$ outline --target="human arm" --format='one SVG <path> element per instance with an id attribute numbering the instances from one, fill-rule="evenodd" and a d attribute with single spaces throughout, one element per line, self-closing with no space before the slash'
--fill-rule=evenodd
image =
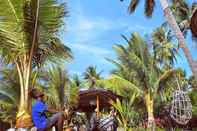
<path id="1" fill-rule="evenodd" d="M 45 110 L 50 113 L 56 113 L 61 112 L 63 111 L 59 109 L 55 109 L 53 108 L 49 107 Z"/>

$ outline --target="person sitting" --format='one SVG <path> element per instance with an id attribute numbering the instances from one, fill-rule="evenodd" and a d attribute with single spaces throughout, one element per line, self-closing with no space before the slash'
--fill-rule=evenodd
<path id="1" fill-rule="evenodd" d="M 63 131 L 63 125 L 64 121 L 68 115 L 68 112 L 63 112 L 62 110 L 58 110 L 54 109 L 48 107 L 48 105 L 44 103 L 44 93 L 41 92 L 34 88 L 30 92 L 30 96 L 35 99 L 35 102 L 32 107 L 32 119 L 34 124 L 38 131 L 46 131 L 54 126 L 55 126 L 56 130 L 57 131 Z M 47 119 L 46 112 L 53 113 L 53 115 Z"/>
<path id="2" fill-rule="evenodd" d="M 97 115 L 97 111 L 98 111 L 96 107 L 95 109 L 91 116 L 90 121 L 90 127 L 89 131 L 97 131 L 97 125 L 98 119 L 99 119 Z"/>

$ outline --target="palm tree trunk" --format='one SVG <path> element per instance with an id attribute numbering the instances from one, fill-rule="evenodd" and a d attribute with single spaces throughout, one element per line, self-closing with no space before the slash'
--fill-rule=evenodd
<path id="1" fill-rule="evenodd" d="M 32 69 L 32 61 L 36 44 L 38 27 L 38 22 L 39 8 L 40 0 L 37 0 L 36 18 L 35 20 L 33 33 L 32 40 L 32 45 L 30 51 L 24 56 L 23 60 L 25 60 L 21 64 L 23 68 L 21 70 L 22 74 L 21 83 L 21 91 L 19 109 L 17 115 L 16 123 L 16 127 L 21 128 L 26 127 L 30 127 L 32 126 L 32 122 L 31 115 L 29 109 L 29 104 L 31 104 L 29 100 L 29 92 L 30 80 Z M 29 0 L 27 0 L 28 7 L 31 8 L 31 4 Z"/>
<path id="2" fill-rule="evenodd" d="M 20 99 L 19 108 L 17 114 L 16 123 L 16 127 L 18 128 L 31 127 L 32 125 L 32 121 L 30 112 L 28 106 L 29 108 L 29 103 L 30 105 L 28 98 L 29 97 L 28 94 L 29 91 L 28 90 L 29 85 L 28 84 L 28 88 L 26 84 L 28 80 L 29 82 L 29 78 L 30 74 L 26 74 L 32 72 L 27 70 L 31 68 L 28 68 L 28 66 L 23 66 L 25 67 L 20 66 L 20 64 L 16 62 L 15 62 L 17 66 L 18 76 L 19 74 L 20 86 L 20 90 L 21 88 L 20 95 Z M 23 68 L 24 70 L 20 69 Z"/>
<path id="3" fill-rule="evenodd" d="M 176 36 L 179 43 L 179 47 L 182 48 L 183 51 L 186 57 L 191 69 L 195 79 L 197 80 L 197 63 L 195 63 L 189 50 L 185 42 L 184 36 L 183 35 L 173 15 L 169 7 L 168 6 L 167 0 L 160 0 L 161 5 L 163 9 L 164 13 L 165 16 L 167 21 L 173 30 Z"/>
<path id="4" fill-rule="evenodd" d="M 153 101 L 154 103 L 152 96 L 151 98 L 150 92 L 147 92 L 145 95 L 145 102 L 148 114 L 148 126 L 147 124 L 148 131 L 155 131 L 155 124 L 153 112 Z"/>

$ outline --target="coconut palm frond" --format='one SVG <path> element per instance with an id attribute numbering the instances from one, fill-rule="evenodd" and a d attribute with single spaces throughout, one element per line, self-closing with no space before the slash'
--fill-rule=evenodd
<path id="1" fill-rule="evenodd" d="M 145 12 L 144 12 L 147 17 L 151 17 L 155 6 L 155 1 L 153 0 L 146 0 L 145 3 Z"/>
<path id="2" fill-rule="evenodd" d="M 78 96 L 79 92 L 79 87 L 75 84 L 77 83 L 71 83 L 69 87 L 65 89 L 66 95 L 65 96 L 67 101 L 66 104 L 67 102 L 67 107 L 71 106 L 76 107 L 78 102 L 78 100 L 79 94 Z"/>
<path id="3" fill-rule="evenodd" d="M 140 0 L 131 0 L 128 8 L 129 13 L 133 13 L 134 12 L 136 8 L 139 3 Z"/>
<path id="4" fill-rule="evenodd" d="M 181 21 L 185 20 L 189 19 L 190 15 L 190 8 L 187 2 L 183 0 L 179 0 L 181 1 L 176 1 L 172 2 L 171 9 L 174 14 L 175 17 L 178 23 L 183 22 Z"/>
<path id="5" fill-rule="evenodd" d="M 4 96 L 8 99 L 4 99 L 4 101 L 10 102 L 13 103 L 17 103 L 15 104 L 19 103 L 19 95 L 18 97 L 19 93 L 18 95 L 15 88 L 14 90 L 14 87 L 9 87 L 9 85 L 5 86 L 7 85 L 1 83 L 0 90 L 0 95 L 3 96 Z M 1 99 L 2 101 L 3 99 L 4 98 Z"/>
<path id="6" fill-rule="evenodd" d="M 18 82 L 16 70 L 9 68 L 7 68 L 3 67 L 3 70 L 1 72 L 0 89 L 0 117 L 3 121 L 8 122 L 13 122 L 15 121 L 14 117 L 15 118 L 17 110 L 17 108 L 19 104 L 20 93 L 19 90 L 19 82 Z"/>
<path id="7" fill-rule="evenodd" d="M 49 70 L 48 74 L 50 78 L 50 80 L 49 80 L 47 85 L 48 85 L 47 94 L 48 102 L 52 105 L 56 107 L 60 107 L 59 108 L 64 106 L 65 100 L 65 93 L 64 91 L 69 80 L 68 79 L 66 71 L 61 69 L 61 67 L 54 67 L 54 66 Z"/>
<path id="8" fill-rule="evenodd" d="M 156 28 L 153 32 L 152 34 L 153 44 L 152 42 L 153 46 L 153 50 L 154 60 L 155 58 L 157 62 L 158 61 L 161 65 L 173 65 L 176 61 L 176 56 L 178 53 L 177 48 L 173 42 L 173 36 L 172 36 L 170 31 L 167 31 L 167 34 L 166 31 L 163 27 L 158 27 L 160 28 Z"/>
<path id="9" fill-rule="evenodd" d="M 3 7 L 0 10 L 0 14 L 1 18 L 0 23 L 0 42 L 1 48 L 4 58 L 6 58 L 8 63 L 9 61 L 15 57 L 16 57 L 20 54 L 25 52 L 26 43 L 23 42 L 24 38 L 23 39 L 23 34 L 21 25 L 24 25 L 24 22 L 20 21 L 24 19 L 23 14 L 23 8 L 25 1 L 23 0 L 16 1 L 10 0 L 6 0 L 4 1 L 0 1 L 0 5 Z M 7 53 L 9 51 L 13 52 L 12 55 Z M 22 43 L 24 43 L 24 46 L 22 46 Z M 8 57 L 9 56 L 11 57 Z"/>
<path id="10" fill-rule="evenodd" d="M 128 48 L 121 45 L 115 45 L 114 48 L 117 54 L 118 54 L 118 58 L 120 61 L 120 62 L 124 63 L 130 68 L 134 68 L 139 71 L 142 69 L 141 72 L 145 71 L 145 73 L 147 69 L 146 68 L 145 69 L 146 65 L 144 65 L 149 63 L 147 57 L 148 53 L 147 52 L 147 46 L 145 44 L 141 44 L 139 43 L 144 43 L 142 39 L 141 39 L 137 33 L 133 33 L 132 36 L 132 37 L 128 43 L 129 44 Z"/>
<path id="11" fill-rule="evenodd" d="M 51 58 L 72 58 L 71 52 L 69 48 L 63 44 L 61 42 L 58 38 L 58 34 L 57 33 L 63 24 L 63 17 L 66 16 L 67 12 L 65 9 L 65 4 L 60 4 L 55 0 L 48 0 L 44 1 L 36 0 L 32 1 L 18 0 L 17 2 L 12 0 L 6 0 L 0 2 L 3 8 L 0 9 L 0 15 L 1 16 L 0 26 L 1 52 L 3 57 L 8 63 L 20 56 L 28 54 L 33 56 L 32 60 L 34 65 L 41 64 L 48 57 L 52 60 Z"/>
<path id="12" fill-rule="evenodd" d="M 155 0 L 145 0 L 144 4 L 145 2 L 144 9 L 144 13 L 148 18 L 151 17 L 154 10 L 155 4 Z M 139 4 L 140 0 L 130 0 L 130 3 L 128 7 L 128 10 L 130 14 L 133 13 Z"/>
<path id="13" fill-rule="evenodd" d="M 138 33 L 134 32 L 134 34 L 133 32 L 130 40 L 132 42 L 128 43 L 129 45 L 129 51 L 130 49 L 130 48 L 134 51 L 137 56 L 143 61 L 144 61 L 145 64 L 149 64 L 150 62 L 148 58 L 150 58 L 150 54 L 147 43 L 143 39 Z"/>
<path id="14" fill-rule="evenodd" d="M 41 65 L 46 63 L 49 62 L 60 64 L 64 61 L 62 60 L 68 59 L 66 60 L 71 60 L 73 58 L 72 54 L 71 49 L 62 43 L 61 42 L 58 38 L 52 38 L 47 42 L 42 44 L 38 50 L 36 55 L 34 57 L 35 61 L 34 62 L 35 65 Z"/>
<path id="15" fill-rule="evenodd" d="M 45 86 L 44 90 L 46 91 L 47 103 L 55 108 L 61 108 L 65 107 L 68 108 L 72 106 L 75 106 L 77 102 L 77 100 L 79 88 L 75 82 L 70 80 L 68 74 L 66 70 L 62 69 L 63 67 L 58 66 L 56 65 L 57 66 L 52 66 L 49 71 L 44 74 L 48 76 L 48 79 L 45 79 Z"/>

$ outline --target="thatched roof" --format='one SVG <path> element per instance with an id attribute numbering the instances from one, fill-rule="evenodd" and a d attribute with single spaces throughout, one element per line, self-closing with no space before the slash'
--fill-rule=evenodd
<path id="1" fill-rule="evenodd" d="M 92 89 L 86 89 L 80 90 L 79 94 L 78 105 L 78 109 L 84 112 L 89 112 L 94 111 L 94 110 L 96 106 L 96 103 L 95 103 L 98 95 L 99 101 L 99 105 L 100 109 L 107 107 L 109 107 L 112 105 L 108 102 L 110 102 L 110 100 L 114 100 L 115 102 L 116 98 L 122 98 L 111 91 L 103 89 L 98 89 L 94 88 Z"/>

